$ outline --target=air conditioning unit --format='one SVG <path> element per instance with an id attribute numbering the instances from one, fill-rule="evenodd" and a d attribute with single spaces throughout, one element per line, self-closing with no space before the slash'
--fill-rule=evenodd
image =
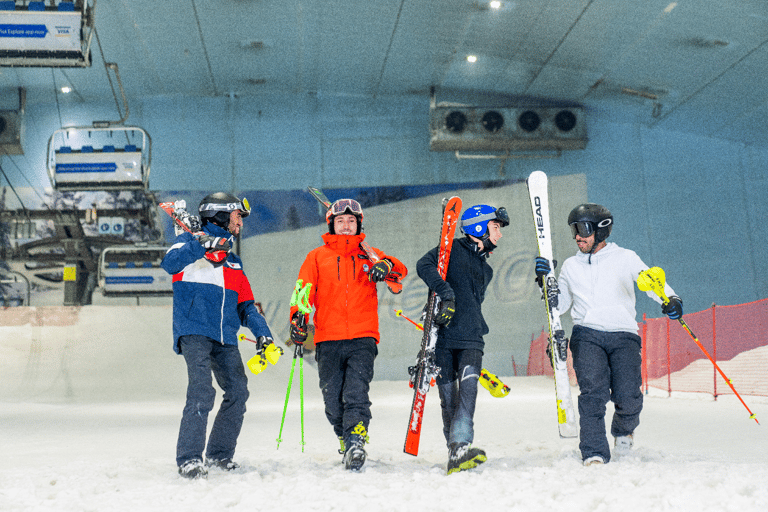
<path id="1" fill-rule="evenodd" d="M 4 110 L 0 110 L 0 155 L 4 154 L 13 155 L 23 155 L 22 138 L 23 140 L 23 118 L 19 111 Z"/>
<path id="2" fill-rule="evenodd" d="M 467 107 L 435 106 L 430 108 L 430 151 L 540 151 L 585 149 L 588 140 L 584 113 L 582 107 L 507 107 L 503 108 L 489 107 Z"/>

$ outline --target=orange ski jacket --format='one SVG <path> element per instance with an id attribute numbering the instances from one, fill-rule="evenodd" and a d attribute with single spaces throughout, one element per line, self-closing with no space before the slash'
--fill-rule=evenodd
<path id="1" fill-rule="evenodd" d="M 311 284 L 308 300 L 310 306 L 314 307 L 313 323 L 315 327 L 314 342 L 318 343 L 328 340 L 339 340 L 372 337 L 379 342 L 378 303 L 376 283 L 369 281 L 367 273 L 373 264 L 360 247 L 360 242 L 365 239 L 365 234 L 355 235 L 341 235 L 323 234 L 324 245 L 310 251 L 300 269 L 298 278 L 304 286 Z M 403 263 L 377 249 L 373 249 L 379 258 L 389 260 L 392 265 L 392 272 L 399 272 L 404 278 L 408 271 Z M 299 309 L 295 304 L 290 310 L 291 316 Z"/>

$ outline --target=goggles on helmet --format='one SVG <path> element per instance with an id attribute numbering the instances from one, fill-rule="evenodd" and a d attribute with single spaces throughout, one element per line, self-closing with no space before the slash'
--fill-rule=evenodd
<path id="1" fill-rule="evenodd" d="M 334 202 L 331 206 L 330 211 L 332 215 L 339 215 L 345 213 L 346 210 L 350 210 L 351 213 L 361 215 L 362 213 L 362 209 L 359 203 L 352 199 L 341 199 Z"/>
<path id="2" fill-rule="evenodd" d="M 509 225 L 510 221 L 508 213 L 505 207 L 501 207 L 495 210 L 496 219 L 501 225 L 501 227 L 505 227 Z"/>
<path id="3" fill-rule="evenodd" d="M 587 238 L 592 235 L 595 231 L 593 223 L 580 221 L 569 224 L 574 240 L 578 234 L 581 238 Z"/>
<path id="4" fill-rule="evenodd" d="M 208 203 L 200 205 L 200 212 L 209 211 L 220 211 L 231 212 L 237 210 L 244 212 L 244 217 L 250 214 L 251 209 L 247 199 L 243 198 L 240 202 L 234 203 Z"/>

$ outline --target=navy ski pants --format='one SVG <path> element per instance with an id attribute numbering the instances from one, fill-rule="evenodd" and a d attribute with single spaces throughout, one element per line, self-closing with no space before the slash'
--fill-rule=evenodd
<path id="1" fill-rule="evenodd" d="M 615 437 L 632 434 L 639 423 L 639 417 L 643 404 L 641 366 L 641 338 L 635 334 L 626 332 L 605 332 L 577 325 L 573 329 L 570 343 L 575 371 L 580 391 L 578 403 L 580 430 L 580 442 L 579 446 L 583 460 L 593 456 L 601 456 L 607 463 L 610 459 L 610 447 L 607 439 L 605 423 L 606 405 L 610 399 L 614 403 L 615 409 L 611 425 L 611 434 Z"/>
<path id="2" fill-rule="evenodd" d="M 325 405 L 325 413 L 337 436 L 344 438 L 345 442 L 353 428 L 361 421 L 367 430 L 371 418 L 369 394 L 370 384 L 374 375 L 374 362 L 378 352 L 375 338 L 366 337 L 347 340 L 327 340 L 316 344 L 316 354 L 319 382 Z"/>
<path id="3" fill-rule="evenodd" d="M 436 348 L 436 363 L 440 368 L 440 374 L 436 379 L 440 398 L 445 440 L 448 446 L 454 443 L 464 444 L 473 442 L 474 435 L 474 425 L 473 418 L 475 410 L 477 394 L 477 385 L 481 369 L 483 352 L 478 349 L 458 349 Z"/>
<path id="4" fill-rule="evenodd" d="M 224 393 L 222 401 L 214 422 L 207 445 L 206 458 L 210 460 L 225 460 L 233 457 L 238 437 L 241 429 L 249 395 L 244 367 L 238 347 L 234 345 L 225 345 L 204 336 L 197 335 L 181 336 L 179 342 L 188 370 L 188 383 L 186 401 L 182 417 L 177 445 L 176 463 L 180 466 L 187 461 L 195 459 L 202 460 L 203 452 L 206 448 L 206 437 L 208 413 L 213 409 L 216 392 L 212 384 L 212 373 Z"/>

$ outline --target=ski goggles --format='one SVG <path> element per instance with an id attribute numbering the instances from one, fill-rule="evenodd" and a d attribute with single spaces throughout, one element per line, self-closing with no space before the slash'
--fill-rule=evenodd
<path id="1" fill-rule="evenodd" d="M 354 214 L 362 215 L 362 209 L 359 203 L 352 199 L 341 199 L 334 202 L 331 206 L 330 211 L 332 215 L 338 215 L 343 214 L 346 210 L 350 210 Z"/>
<path id="2" fill-rule="evenodd" d="M 501 227 L 505 227 L 509 225 L 510 221 L 508 213 L 505 207 L 500 207 L 495 211 L 496 216 L 496 220 L 500 221 Z"/>
<path id="3" fill-rule="evenodd" d="M 574 222 L 569 225 L 572 233 L 572 237 L 575 239 L 577 235 L 583 238 L 587 238 L 592 235 L 595 231 L 593 223 L 589 222 L 583 222 Z"/>
<path id="4" fill-rule="evenodd" d="M 239 209 L 242 213 L 242 217 L 245 217 L 249 215 L 251 210 L 248 200 L 244 197 L 240 202 L 234 203 L 211 203 L 200 205 L 200 211 L 222 211 L 231 212 Z"/>

